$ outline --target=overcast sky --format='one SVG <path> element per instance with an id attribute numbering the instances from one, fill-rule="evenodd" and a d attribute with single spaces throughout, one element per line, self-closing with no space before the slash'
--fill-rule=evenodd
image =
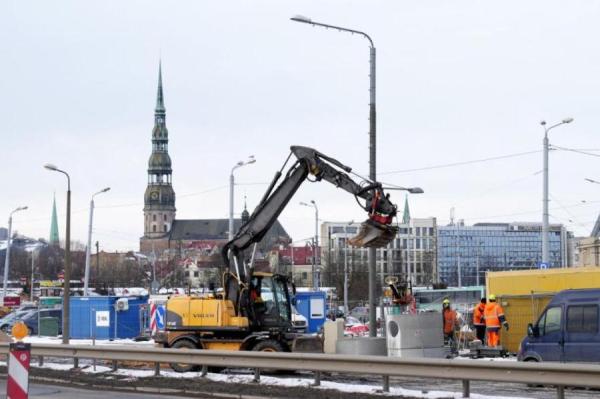
<path id="1" fill-rule="evenodd" d="M 52 193 L 56 192 L 61 240 L 65 235 L 66 178 L 41 167 L 51 162 L 71 173 L 73 196 L 72 237 L 85 242 L 90 195 L 108 185 L 112 191 L 97 197 L 94 236 L 104 250 L 137 249 L 143 230 L 143 200 L 151 143 L 159 57 L 161 57 L 178 219 L 228 217 L 228 176 L 233 164 L 253 153 L 258 163 L 236 170 L 236 212 L 241 212 L 244 194 L 253 209 L 293 144 L 311 146 L 353 167 L 357 173 L 368 174 L 368 42 L 360 37 L 289 21 L 290 16 L 301 13 L 315 20 L 365 31 L 373 38 L 377 49 L 378 175 L 382 181 L 404 186 L 421 186 L 426 193 L 409 197 L 413 217 L 437 216 L 440 225 L 448 222 L 451 207 L 468 224 L 482 222 L 541 221 L 542 197 L 542 118 L 551 124 L 571 115 L 576 121 L 551 131 L 551 144 L 599 153 L 600 99 L 599 3 L 591 1 L 275 1 L 6 1 L 0 14 L 0 64 L 1 166 L 0 226 L 5 225 L 10 210 L 25 204 L 31 208 L 14 216 L 14 229 L 29 236 L 49 238 Z M 564 151 L 550 153 L 551 221 L 564 223 L 578 235 L 589 235 L 600 208 L 600 186 L 583 181 L 584 177 L 600 180 L 599 157 Z M 315 199 L 322 220 L 343 221 L 366 219 L 351 196 L 326 183 L 305 183 L 279 219 L 295 241 L 314 234 L 314 211 L 297 203 Z M 527 152 L 531 154 L 444 168 L 408 170 Z M 405 194 L 392 192 L 401 212 Z"/>

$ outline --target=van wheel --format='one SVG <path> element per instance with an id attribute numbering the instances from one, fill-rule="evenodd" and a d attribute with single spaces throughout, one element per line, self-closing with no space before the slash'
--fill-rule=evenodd
<path id="1" fill-rule="evenodd" d="M 195 371 L 199 370 L 202 366 L 192 364 L 180 363 L 170 363 L 170 367 L 177 372 L 184 372 Z M 197 346 L 191 341 L 186 339 L 182 339 L 174 343 L 170 348 L 181 349 L 197 349 Z"/>

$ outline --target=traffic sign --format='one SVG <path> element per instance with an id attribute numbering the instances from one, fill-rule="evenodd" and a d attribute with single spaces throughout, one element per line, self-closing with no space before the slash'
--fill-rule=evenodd
<path id="1" fill-rule="evenodd" d="M 548 269 L 549 265 L 547 262 L 540 262 L 539 267 L 541 269 Z"/>

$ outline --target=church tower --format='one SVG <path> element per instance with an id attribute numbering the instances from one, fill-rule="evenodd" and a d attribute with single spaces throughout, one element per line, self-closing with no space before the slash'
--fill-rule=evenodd
<path id="1" fill-rule="evenodd" d="M 164 237 L 170 232 L 172 224 L 175 218 L 175 195 L 172 185 L 172 172 L 171 161 L 168 151 L 168 132 L 165 121 L 166 111 L 164 105 L 161 64 L 159 64 L 158 87 L 155 112 L 155 120 L 152 135 L 152 152 L 148 164 L 148 180 L 144 198 L 144 238 L 151 239 Z"/>

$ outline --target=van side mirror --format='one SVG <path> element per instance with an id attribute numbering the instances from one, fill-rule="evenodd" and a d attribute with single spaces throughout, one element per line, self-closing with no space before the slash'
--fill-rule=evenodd
<path id="1" fill-rule="evenodd" d="M 539 328 L 530 323 L 529 322 L 527 329 L 527 335 L 530 337 L 538 337 L 539 335 Z"/>

